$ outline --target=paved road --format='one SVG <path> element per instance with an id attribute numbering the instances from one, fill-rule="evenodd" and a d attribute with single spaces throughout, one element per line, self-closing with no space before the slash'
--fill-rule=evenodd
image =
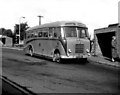
<path id="1" fill-rule="evenodd" d="M 84 65 L 79 63 L 72 62 L 68 62 L 64 64 L 53 63 L 52 61 L 38 57 L 31 57 L 24 54 L 23 51 L 14 50 L 10 49 L 2 49 L 2 71 L 3 75 L 23 86 L 27 87 L 30 90 L 36 93 L 114 93 L 118 92 L 118 69 L 104 67 L 104 66 L 95 65 L 88 62 L 88 63 Z"/>

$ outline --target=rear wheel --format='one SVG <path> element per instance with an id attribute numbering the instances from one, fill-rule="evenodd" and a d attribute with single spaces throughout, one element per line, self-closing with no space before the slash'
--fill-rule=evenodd
<path id="1" fill-rule="evenodd" d="M 29 52 L 30 56 L 33 56 L 33 51 L 32 47 L 29 47 Z"/>

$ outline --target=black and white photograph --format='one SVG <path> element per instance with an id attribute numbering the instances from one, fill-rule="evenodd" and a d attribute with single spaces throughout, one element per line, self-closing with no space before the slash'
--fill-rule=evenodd
<path id="1" fill-rule="evenodd" d="M 120 0 L 0 0 L 0 95 L 27 95 L 56 94 L 101 94 L 116 95 L 120 94 L 120 30 Z"/>

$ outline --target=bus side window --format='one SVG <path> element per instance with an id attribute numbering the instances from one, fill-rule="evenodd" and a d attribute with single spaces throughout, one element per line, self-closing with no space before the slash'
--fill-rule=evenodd
<path id="1" fill-rule="evenodd" d="M 27 35 L 27 38 L 29 38 L 29 35 Z"/>
<path id="2" fill-rule="evenodd" d="M 49 28 L 49 38 L 52 38 L 53 36 L 53 31 L 54 33 L 53 28 Z"/>
<path id="3" fill-rule="evenodd" d="M 57 37 L 57 33 L 54 33 L 54 37 Z"/>
<path id="4" fill-rule="evenodd" d="M 38 37 L 38 35 L 37 30 L 34 34 L 34 37 Z"/>
<path id="5" fill-rule="evenodd" d="M 38 37 L 42 37 L 42 32 L 39 32 L 38 35 Z"/>
<path id="6" fill-rule="evenodd" d="M 42 33 L 42 37 L 48 37 L 48 30 L 50 29 L 46 28 L 42 28 L 41 31 Z"/>
<path id="7" fill-rule="evenodd" d="M 31 34 L 31 38 L 35 37 L 34 36 L 34 34 Z"/>
<path id="8" fill-rule="evenodd" d="M 54 30 L 54 37 L 56 38 L 60 37 L 60 27 L 56 27 Z"/>
<path id="9" fill-rule="evenodd" d="M 48 37 L 48 32 L 43 32 L 43 37 Z"/>
<path id="10" fill-rule="evenodd" d="M 28 37 L 26 38 L 30 38 L 31 37 L 31 33 L 30 32 L 32 31 L 28 31 L 26 36 Z"/>

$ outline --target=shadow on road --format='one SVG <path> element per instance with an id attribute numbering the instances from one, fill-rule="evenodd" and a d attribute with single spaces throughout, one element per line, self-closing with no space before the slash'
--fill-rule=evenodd
<path id="1" fill-rule="evenodd" d="M 90 62 L 86 59 L 62 59 L 61 63 L 59 63 L 60 64 L 74 64 L 85 65 L 89 63 Z M 51 62 L 53 62 L 52 60 L 51 58 L 38 55 L 35 55 L 32 57 L 44 60 Z M 54 63 L 58 64 L 58 63 L 56 62 L 54 62 Z M 26 55 L 29 56 L 31 55 Z"/>

